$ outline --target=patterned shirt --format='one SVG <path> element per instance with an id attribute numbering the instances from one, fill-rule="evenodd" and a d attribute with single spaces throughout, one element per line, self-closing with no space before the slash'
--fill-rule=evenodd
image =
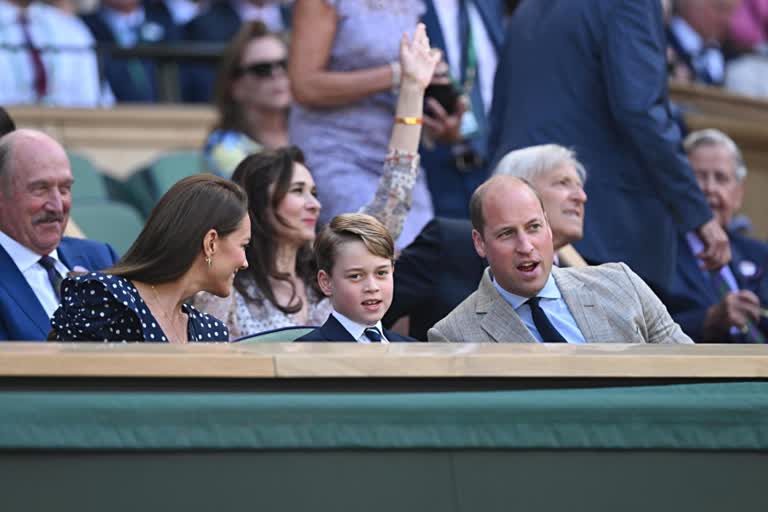
<path id="1" fill-rule="evenodd" d="M 51 323 L 58 341 L 102 341 L 106 342 L 123 341 L 169 342 L 156 319 L 132 282 L 126 278 L 95 272 L 66 279 L 62 282 L 61 305 L 54 313 Z M 184 304 L 181 309 L 188 317 L 187 332 L 189 341 L 200 342 L 229 341 L 229 332 L 225 325 L 212 316 L 201 313 L 192 306 Z"/>

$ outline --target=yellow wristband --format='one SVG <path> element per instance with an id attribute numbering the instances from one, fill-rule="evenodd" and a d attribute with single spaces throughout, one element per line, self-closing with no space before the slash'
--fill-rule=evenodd
<path id="1" fill-rule="evenodd" d="M 423 123 L 423 119 L 420 117 L 396 117 L 395 120 L 396 123 L 408 125 L 420 125 Z"/>

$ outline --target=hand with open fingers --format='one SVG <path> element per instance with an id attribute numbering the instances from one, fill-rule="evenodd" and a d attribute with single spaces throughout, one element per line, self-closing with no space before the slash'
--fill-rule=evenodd
<path id="1" fill-rule="evenodd" d="M 748 290 L 738 290 L 740 291 L 728 293 L 721 302 L 709 308 L 704 323 L 705 329 L 712 333 L 716 333 L 725 336 L 733 325 L 741 330 L 745 330 L 748 322 L 759 322 L 761 311 L 759 298 L 752 292 Z"/>
<path id="2" fill-rule="evenodd" d="M 702 260 L 706 268 L 710 270 L 716 270 L 720 268 L 731 260 L 731 253 L 729 240 L 726 233 L 714 218 L 709 221 L 698 228 L 697 233 L 704 244 L 704 249 L 696 256 Z"/>
<path id="3" fill-rule="evenodd" d="M 400 62 L 402 73 L 402 86 L 409 84 L 418 86 L 423 90 L 428 86 L 432 79 L 437 64 L 441 61 L 442 55 L 440 50 L 430 48 L 429 40 L 426 33 L 426 29 L 423 23 L 419 23 L 416 28 L 413 38 L 411 40 L 406 33 L 402 35 L 400 47 Z"/>
<path id="4" fill-rule="evenodd" d="M 463 138 L 461 134 L 461 125 L 462 117 L 467 108 L 467 102 L 464 96 L 457 97 L 457 105 L 453 114 L 448 114 L 441 104 L 436 99 L 429 97 L 426 101 L 426 109 L 429 113 L 424 115 L 424 125 L 428 136 L 434 141 L 447 144 L 455 144 L 461 142 Z"/>

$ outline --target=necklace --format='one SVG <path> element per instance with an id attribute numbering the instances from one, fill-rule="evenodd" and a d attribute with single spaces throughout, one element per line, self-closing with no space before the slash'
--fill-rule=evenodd
<path id="1" fill-rule="evenodd" d="M 155 301 L 159 310 L 161 315 L 165 318 L 169 325 L 170 330 L 174 328 L 173 321 L 169 315 L 165 312 L 162 306 L 159 295 L 154 285 L 150 285 L 154 295 Z M 183 341 L 173 341 L 169 329 L 169 333 L 165 333 L 167 338 L 169 342 L 183 343 Z"/>

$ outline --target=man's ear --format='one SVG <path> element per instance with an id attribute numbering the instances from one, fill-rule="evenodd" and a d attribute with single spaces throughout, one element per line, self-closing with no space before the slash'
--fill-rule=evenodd
<path id="1" fill-rule="evenodd" d="M 219 239 L 218 232 L 214 229 L 210 229 L 205 235 L 203 241 L 203 252 L 206 257 L 212 257 L 216 251 L 217 246 Z"/>
<path id="2" fill-rule="evenodd" d="M 474 228 L 472 231 L 472 237 L 475 249 L 477 253 L 481 258 L 485 258 L 486 256 L 485 248 L 485 244 L 481 234 Z"/>
<path id="3" fill-rule="evenodd" d="M 333 289 L 332 282 L 330 276 L 326 271 L 321 269 L 318 272 L 317 278 L 319 287 L 325 296 L 330 297 L 332 296 Z"/>

